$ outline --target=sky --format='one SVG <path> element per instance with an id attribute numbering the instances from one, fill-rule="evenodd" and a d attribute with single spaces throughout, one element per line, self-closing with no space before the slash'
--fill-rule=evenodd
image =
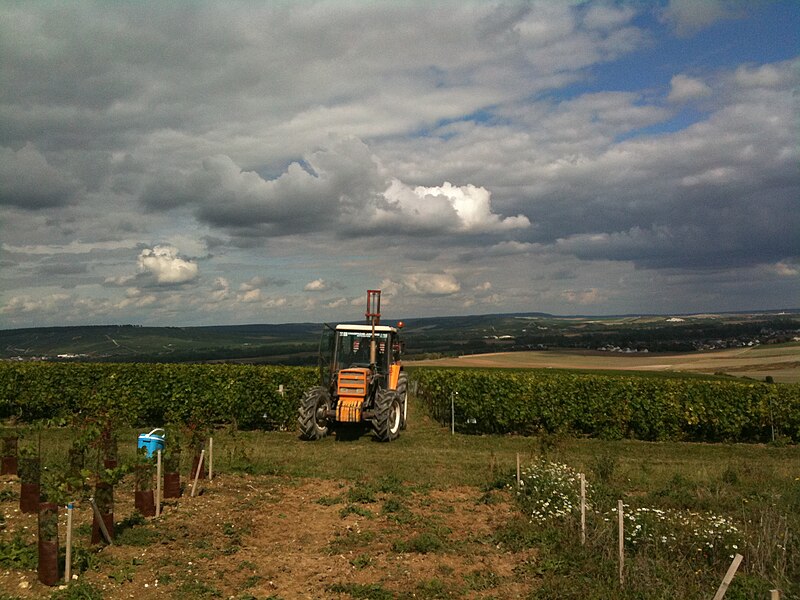
<path id="1" fill-rule="evenodd" d="M 800 1 L 529 1 L 150 1 L 132 2 L 0 2 L 0 328 L 93 324 L 180 326 L 361 320 L 367 289 L 381 289 L 384 318 L 542 311 L 560 315 L 667 314 L 797 308 L 800 300 Z"/>

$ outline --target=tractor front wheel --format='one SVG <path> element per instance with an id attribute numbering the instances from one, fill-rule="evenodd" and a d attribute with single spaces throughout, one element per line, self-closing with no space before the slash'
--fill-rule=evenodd
<path id="1" fill-rule="evenodd" d="M 405 372 L 400 372 L 397 388 L 397 392 L 400 396 L 401 406 L 401 418 L 400 429 L 405 431 L 407 424 L 408 396 L 408 381 Z"/>
<path id="2" fill-rule="evenodd" d="M 401 426 L 402 414 L 401 397 L 396 390 L 380 390 L 377 395 L 375 407 L 375 411 L 374 428 L 377 439 L 382 442 L 388 442 L 398 438 Z"/>
<path id="3" fill-rule="evenodd" d="M 326 413 L 331 405 L 329 394 L 323 387 L 316 387 L 309 390 L 304 396 L 301 402 L 298 421 L 300 430 L 300 435 L 301 439 L 312 441 L 320 439 L 328 434 L 330 429 Z"/>

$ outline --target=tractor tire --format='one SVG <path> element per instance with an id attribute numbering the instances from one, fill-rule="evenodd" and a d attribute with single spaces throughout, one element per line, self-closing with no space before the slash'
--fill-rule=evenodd
<path id="1" fill-rule="evenodd" d="M 400 395 L 401 405 L 401 418 L 400 429 L 405 431 L 407 424 L 408 398 L 408 384 L 407 375 L 402 371 L 399 376 L 396 392 Z"/>
<path id="2" fill-rule="evenodd" d="M 401 426 L 402 414 L 401 398 L 396 390 L 380 390 L 377 395 L 375 406 L 374 429 L 377 440 L 383 442 L 388 442 L 398 438 Z"/>
<path id="3" fill-rule="evenodd" d="M 319 440 L 327 435 L 330 431 L 330 426 L 327 418 L 324 414 L 331 406 L 330 398 L 327 391 L 321 387 L 314 387 L 307 392 L 302 399 L 299 411 L 299 416 L 298 420 L 301 439 L 311 441 Z"/>

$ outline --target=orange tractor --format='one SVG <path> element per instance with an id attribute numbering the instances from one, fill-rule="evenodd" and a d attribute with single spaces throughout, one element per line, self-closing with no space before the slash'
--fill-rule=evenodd
<path id="1" fill-rule="evenodd" d="M 380 290 L 367 290 L 366 324 L 340 324 L 333 328 L 326 324 L 320 347 L 320 367 L 321 385 L 311 388 L 303 397 L 299 411 L 300 438 L 307 440 L 317 440 L 327 435 L 339 424 L 371 424 L 378 440 L 387 442 L 397 438 L 401 429 L 405 429 L 407 413 L 407 378 L 401 363 L 402 344 L 399 337 L 402 321 L 395 327 L 380 325 Z"/>

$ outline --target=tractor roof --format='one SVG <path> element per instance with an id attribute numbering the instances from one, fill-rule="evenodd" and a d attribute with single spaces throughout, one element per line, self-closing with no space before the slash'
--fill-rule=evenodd
<path id="1" fill-rule="evenodd" d="M 370 332 L 372 331 L 372 325 L 356 324 L 339 324 L 335 327 L 337 331 L 347 331 Z M 375 326 L 375 331 L 381 333 L 396 332 L 398 330 L 394 327 L 382 325 Z"/>

